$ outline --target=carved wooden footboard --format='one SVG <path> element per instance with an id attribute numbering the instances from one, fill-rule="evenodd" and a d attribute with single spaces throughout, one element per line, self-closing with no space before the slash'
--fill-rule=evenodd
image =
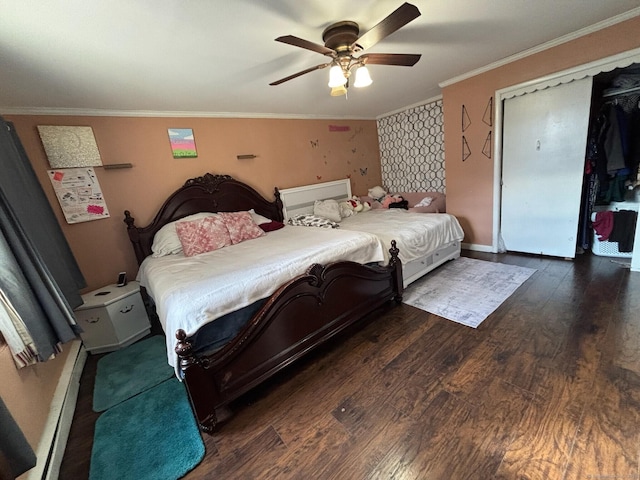
<path id="1" fill-rule="evenodd" d="M 218 422 L 216 411 L 320 345 L 390 301 L 400 302 L 402 297 L 402 271 L 395 242 L 390 251 L 392 260 L 387 267 L 369 267 L 351 262 L 338 262 L 325 267 L 315 264 L 305 274 L 294 279 L 276 291 L 264 306 L 230 343 L 210 356 L 200 358 L 193 355 L 184 330 L 179 330 L 176 335 L 178 342 L 175 350 L 180 360 L 180 366 L 197 420 L 203 431 L 212 432 Z"/>

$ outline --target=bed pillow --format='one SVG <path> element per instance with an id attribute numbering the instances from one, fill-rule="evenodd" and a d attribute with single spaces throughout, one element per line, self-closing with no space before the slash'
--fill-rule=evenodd
<path id="1" fill-rule="evenodd" d="M 330 220 L 334 222 L 340 222 L 342 218 L 339 204 L 336 200 L 332 199 L 325 200 L 316 200 L 314 203 L 314 209 L 313 214 L 316 216 L 325 218 Z"/>
<path id="2" fill-rule="evenodd" d="M 409 202 L 409 211 L 419 213 L 446 213 L 446 197 L 444 193 L 433 191 L 422 191 L 420 192 L 399 192 L 396 194 L 400 195 Z M 422 202 L 423 206 L 417 206 Z M 428 197 L 432 201 L 426 200 Z M 425 205 L 428 201 L 429 205 Z"/>
<path id="3" fill-rule="evenodd" d="M 185 256 L 189 257 L 216 250 L 232 244 L 229 232 L 222 217 L 218 216 L 210 216 L 200 219 L 185 221 L 178 221 L 175 225 L 176 232 L 182 247 Z"/>
<path id="4" fill-rule="evenodd" d="M 263 231 L 268 232 L 274 231 L 280 229 L 284 227 L 284 223 L 276 221 L 270 221 L 266 223 L 262 223 L 258 225 Z"/>
<path id="5" fill-rule="evenodd" d="M 252 218 L 254 222 L 258 225 L 259 225 L 271 222 L 272 220 L 259 214 L 254 211 L 254 209 L 251 209 L 248 211 Z"/>
<path id="6" fill-rule="evenodd" d="M 326 218 L 314 215 L 308 214 L 302 214 L 289 218 L 288 223 L 294 226 L 307 226 L 325 228 L 339 228 L 339 224 L 330 220 Z"/>
<path id="7" fill-rule="evenodd" d="M 250 213 L 248 212 L 221 212 L 220 214 L 229 232 L 232 244 L 236 244 L 248 240 L 260 237 L 266 234 L 253 220 Z"/>
<path id="8" fill-rule="evenodd" d="M 179 220 L 166 224 L 155 234 L 151 248 L 152 252 L 152 257 L 161 257 L 167 255 L 182 253 L 182 245 L 176 231 L 176 223 L 181 222 L 201 219 L 217 215 L 215 213 L 207 212 L 199 213 L 187 216 Z"/>

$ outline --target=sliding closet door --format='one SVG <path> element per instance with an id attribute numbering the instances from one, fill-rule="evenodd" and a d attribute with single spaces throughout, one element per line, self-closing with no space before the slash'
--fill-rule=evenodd
<path id="1" fill-rule="evenodd" d="M 512 251 L 575 258 L 575 253 L 591 96 L 592 78 L 588 78 L 504 100 L 501 233 L 506 249 Z"/>

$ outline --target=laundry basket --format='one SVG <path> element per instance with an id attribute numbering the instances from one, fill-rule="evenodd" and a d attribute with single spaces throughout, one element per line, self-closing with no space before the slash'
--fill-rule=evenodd
<path id="1" fill-rule="evenodd" d="M 618 242 L 600 241 L 597 234 L 593 231 L 592 252 L 594 255 L 602 256 L 624 258 L 632 258 L 632 252 L 620 252 L 618 248 Z M 591 221 L 595 220 L 596 213 L 602 211 L 639 210 L 639 204 L 635 202 L 613 202 L 606 206 L 598 206 L 594 208 L 594 212 L 591 216 Z"/>
<path id="2" fill-rule="evenodd" d="M 628 258 L 632 258 L 632 252 L 620 252 L 618 248 L 618 242 L 600 241 L 594 231 L 592 246 L 592 252 L 594 255 L 611 257 Z"/>

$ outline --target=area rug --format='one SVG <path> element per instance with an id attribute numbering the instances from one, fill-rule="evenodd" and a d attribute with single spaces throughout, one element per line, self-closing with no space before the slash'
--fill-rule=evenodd
<path id="1" fill-rule="evenodd" d="M 465 257 L 461 257 L 445 264 L 409 286 L 405 291 L 403 301 L 405 303 L 450 320 L 475 328 L 493 312 L 523 283 L 537 270 L 531 268 L 484 261 Z"/>
<path id="2" fill-rule="evenodd" d="M 158 335 L 143 340 L 102 357 L 98 362 L 93 395 L 93 411 L 101 412 L 158 384 L 174 375 L 174 369 L 166 363 L 166 345 L 164 337 Z"/>
<path id="3" fill-rule="evenodd" d="M 173 377 L 109 409 L 99 417 L 96 423 L 90 468 L 90 480 L 122 480 L 126 479 L 139 480 L 171 480 L 180 478 L 197 465 L 204 458 L 205 448 L 188 400 L 186 391 L 183 384 Z"/>

